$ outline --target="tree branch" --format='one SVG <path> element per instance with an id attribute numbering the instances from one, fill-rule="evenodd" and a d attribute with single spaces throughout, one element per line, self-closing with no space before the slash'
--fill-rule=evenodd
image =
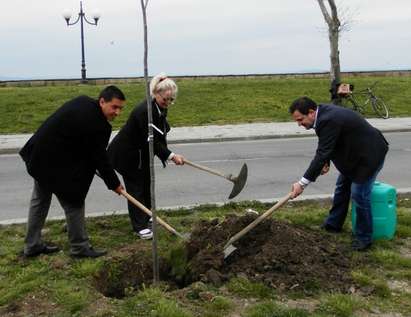
<path id="1" fill-rule="evenodd" d="M 339 29 L 341 24 L 340 22 L 338 18 L 338 16 L 337 7 L 334 0 L 328 0 L 328 3 L 330 7 L 332 15 L 332 18 L 336 25 L 337 25 Z"/>
<path id="2" fill-rule="evenodd" d="M 328 12 L 323 0 L 317 0 L 319 4 L 321 11 L 327 24 L 330 25 L 332 24 L 332 20 L 331 17 Z"/>

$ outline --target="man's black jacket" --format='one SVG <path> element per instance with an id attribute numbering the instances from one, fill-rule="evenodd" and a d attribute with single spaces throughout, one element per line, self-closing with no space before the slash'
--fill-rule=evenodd
<path id="1" fill-rule="evenodd" d="M 148 128 L 147 101 L 145 100 L 134 108 L 127 121 L 110 144 L 108 148 L 108 155 L 113 166 L 121 175 L 130 177 L 135 175 L 140 172 L 149 170 L 149 155 Z M 152 107 L 154 142 L 154 154 L 158 156 L 164 165 L 171 152 L 168 148 L 166 139 L 167 133 L 171 130 L 166 118 L 167 111 L 162 109 L 161 114 L 153 98 Z"/>
<path id="2" fill-rule="evenodd" d="M 103 113 L 97 101 L 86 96 L 80 96 L 66 103 L 46 120 L 20 151 L 21 156 L 25 162 L 29 174 L 43 186 L 61 198 L 74 204 L 81 205 L 84 201 L 95 173 L 97 169 L 109 189 L 113 190 L 118 187 L 120 183 L 118 178 L 108 161 L 106 149 L 111 133 L 111 127 Z"/>
<path id="3" fill-rule="evenodd" d="M 305 178 L 311 181 L 315 181 L 320 174 L 322 168 L 326 162 L 332 161 L 339 172 L 350 179 L 355 182 L 362 183 L 372 176 L 383 161 L 388 150 L 388 143 L 380 131 L 372 126 L 360 115 L 352 110 L 332 105 L 319 105 L 315 130 L 318 137 L 318 145 L 315 156 L 304 175 Z"/>

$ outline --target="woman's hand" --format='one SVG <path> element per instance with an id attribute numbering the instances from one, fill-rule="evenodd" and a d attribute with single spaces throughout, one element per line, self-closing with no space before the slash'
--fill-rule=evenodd
<path id="1" fill-rule="evenodd" d="M 177 165 L 184 165 L 184 157 L 182 155 L 176 154 L 175 154 L 171 160 Z"/>

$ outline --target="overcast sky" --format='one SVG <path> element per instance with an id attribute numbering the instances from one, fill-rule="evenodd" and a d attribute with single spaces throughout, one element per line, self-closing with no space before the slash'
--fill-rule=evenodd
<path id="1" fill-rule="evenodd" d="M 163 71 L 171 75 L 245 74 L 256 73 L 285 73 L 329 70 L 329 45 L 325 23 L 316 0 L 159 0 L 149 0 L 148 10 L 149 38 L 149 71 L 151 75 Z M 3 0 L 0 9 L 0 38 L 2 42 L 0 53 L 0 79 L 39 78 L 79 78 L 81 66 L 80 24 L 68 28 L 61 14 L 68 8 L 77 17 L 81 3 L 76 0 Z M 343 7 L 351 23 L 351 30 L 342 34 L 340 45 L 340 58 L 342 71 L 369 70 L 411 69 L 411 0 L 339 0 L 339 4 Z M 97 9 L 102 15 L 98 26 L 85 25 L 86 68 L 88 77 L 108 77 L 139 76 L 143 75 L 143 27 L 140 0 L 83 0 L 83 7 L 89 19 Z"/>

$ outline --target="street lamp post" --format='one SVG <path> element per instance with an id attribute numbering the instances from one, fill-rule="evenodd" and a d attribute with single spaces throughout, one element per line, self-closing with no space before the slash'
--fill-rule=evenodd
<path id="1" fill-rule="evenodd" d="M 74 22 L 70 22 L 71 17 L 71 13 L 69 11 L 65 11 L 63 14 L 64 19 L 66 20 L 67 26 L 71 26 L 76 24 L 80 21 L 81 35 L 81 52 L 82 56 L 81 67 L 81 78 L 83 83 L 87 82 L 85 63 L 85 59 L 84 38 L 84 21 L 89 24 L 97 26 L 97 23 L 100 17 L 100 13 L 94 13 L 93 17 L 94 21 L 94 22 L 89 21 L 86 17 L 82 7 L 82 3 L 80 0 L 80 11 L 77 18 Z"/>

